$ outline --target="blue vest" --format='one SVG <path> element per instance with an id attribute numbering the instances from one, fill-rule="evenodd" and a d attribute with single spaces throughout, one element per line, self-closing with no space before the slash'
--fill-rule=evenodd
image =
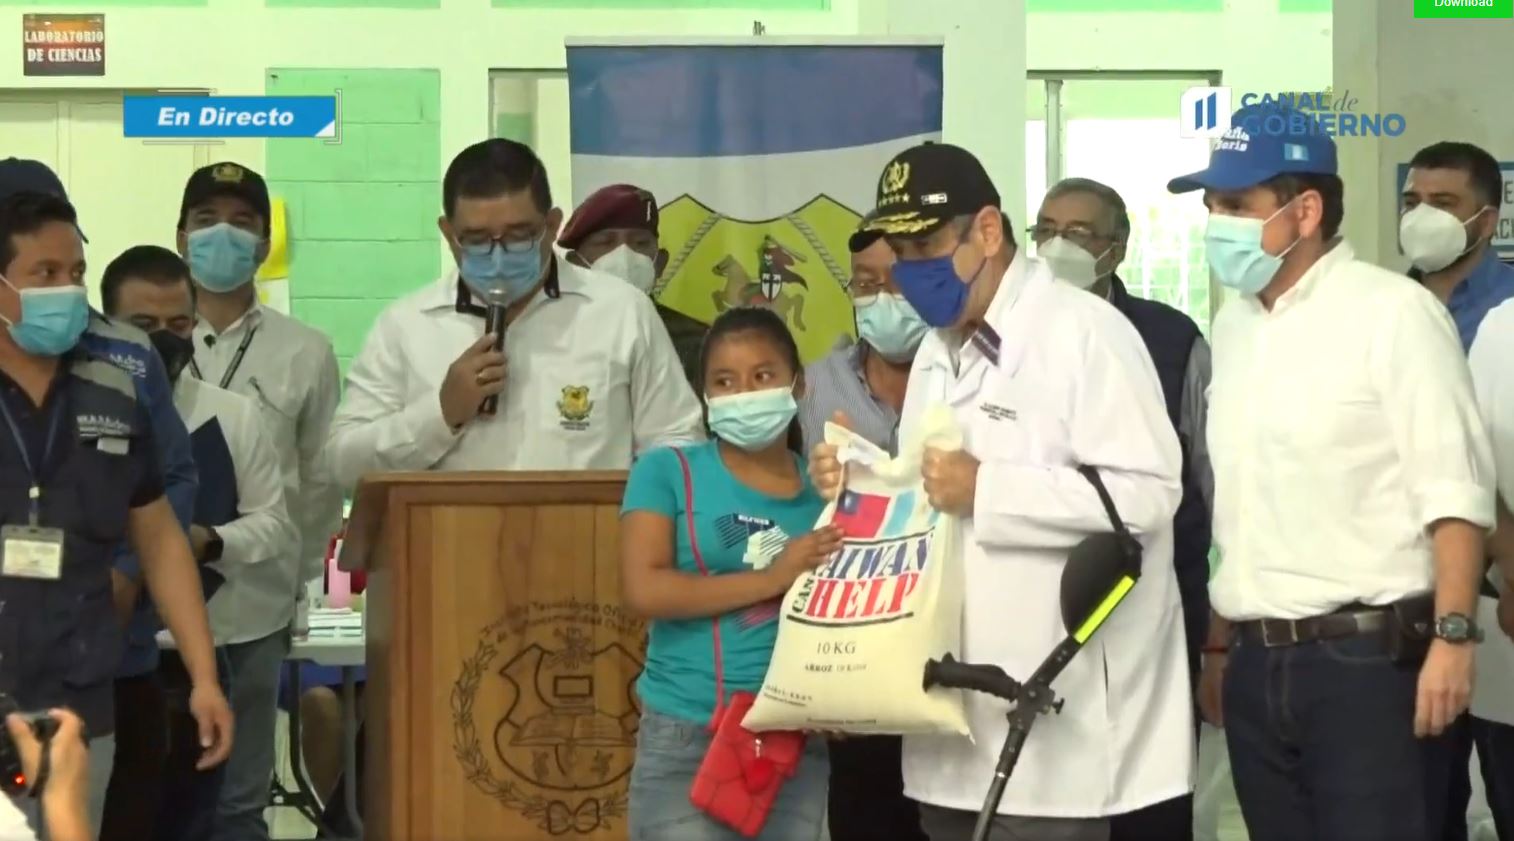
<path id="1" fill-rule="evenodd" d="M 129 452 L 150 445 L 130 374 L 100 356 L 78 348 L 64 358 L 65 380 L 54 400 L 61 400 L 62 420 L 48 465 L 42 468 L 41 518 L 43 525 L 61 529 L 65 534 L 62 576 L 55 581 L 0 577 L 0 658 L 0 691 L 12 696 L 22 709 L 39 710 L 66 705 L 81 716 L 92 738 L 114 732 L 112 682 L 121 659 L 122 639 L 112 600 L 111 577 L 116 548 L 126 539 L 134 472 L 132 458 L 118 453 L 123 439 Z M 22 470 L 0 470 L 0 523 L 25 524 L 29 516 L 29 481 Z M 0 435 L 9 465 L 22 463 L 11 435 Z"/>
<path id="2" fill-rule="evenodd" d="M 1117 277 L 1111 277 L 1111 303 L 1132 322 L 1150 353 L 1159 378 L 1168 414 L 1175 430 L 1179 425 L 1184 384 L 1190 353 L 1201 333 L 1191 318 L 1171 306 L 1130 295 Z M 1201 645 L 1203 629 L 1207 626 L 1209 610 L 1208 592 L 1211 521 L 1199 484 L 1192 473 L 1187 445 L 1179 436 L 1183 447 L 1183 493 L 1174 520 L 1174 561 L 1184 608 L 1190 648 Z"/>

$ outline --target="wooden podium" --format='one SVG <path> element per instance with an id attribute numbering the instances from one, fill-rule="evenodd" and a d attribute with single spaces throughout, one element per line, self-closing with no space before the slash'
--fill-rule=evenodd
<path id="1" fill-rule="evenodd" d="M 629 780 L 639 714 L 633 686 L 645 653 L 644 625 L 621 609 L 617 537 L 625 472 L 490 473 L 377 474 L 360 483 L 340 559 L 342 569 L 368 571 L 365 838 L 374 841 L 625 841 Z"/>

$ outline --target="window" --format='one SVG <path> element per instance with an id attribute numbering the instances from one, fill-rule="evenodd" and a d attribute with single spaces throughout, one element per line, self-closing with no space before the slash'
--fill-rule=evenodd
<path id="1" fill-rule="evenodd" d="M 1031 73 L 1027 92 L 1026 153 L 1027 219 L 1033 221 L 1041 198 L 1052 184 L 1064 177 L 1086 177 L 1109 185 L 1125 199 L 1133 228 L 1126 255 L 1117 272 L 1132 294 L 1167 303 L 1189 314 L 1207 335 L 1213 302 L 1202 240 L 1207 214 L 1197 196 L 1168 194 L 1166 184 L 1172 177 L 1203 168 L 1209 156 L 1209 141 L 1179 137 L 1178 105 L 1181 94 L 1191 86 L 1217 84 L 1219 78 L 1175 74 L 1091 73 Z"/>

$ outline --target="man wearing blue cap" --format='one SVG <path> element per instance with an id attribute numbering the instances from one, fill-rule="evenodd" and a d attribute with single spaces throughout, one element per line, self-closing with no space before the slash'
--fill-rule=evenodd
<path id="1" fill-rule="evenodd" d="M 172 392 L 163 366 L 147 337 L 131 325 L 114 322 L 92 309 L 79 345 L 86 351 L 108 359 L 132 375 L 137 399 L 149 415 L 157 457 L 163 470 L 167 498 L 182 526 L 188 524 L 197 490 L 197 472 L 193 463 L 188 434 L 172 403 Z M 93 826 L 100 828 L 107 811 L 107 788 L 114 766 L 142 768 L 163 745 L 151 738 L 162 729 L 149 726 L 162 707 L 151 681 L 157 652 L 148 623 L 152 616 L 144 597 L 128 634 L 129 645 L 113 688 L 115 715 L 122 737 L 118 745 L 115 732 L 91 733 L 91 774 L 89 810 Z M 57 175 L 43 162 L 12 157 L 0 161 L 0 200 L 27 193 L 67 200 L 65 189 Z M 138 600 L 144 577 L 139 560 L 130 547 L 122 543 L 115 556 L 118 609 Z M 149 786 L 156 782 L 148 774 L 126 773 L 119 776 L 118 787 Z"/>
<path id="2" fill-rule="evenodd" d="M 1217 688 L 1238 796 L 1252 841 L 1359 838 L 1437 840 L 1444 820 L 1448 752 L 1441 734 L 1468 704 L 1474 643 L 1482 635 L 1474 620 L 1485 534 L 1494 521 L 1492 457 L 1454 325 L 1435 297 L 1408 278 L 1359 261 L 1338 233 L 1344 210 L 1334 142 L 1307 115 L 1271 104 L 1242 108 L 1214 150 L 1207 169 L 1171 181 L 1172 192 L 1202 190 L 1210 215 L 1205 241 L 1210 269 L 1235 295 L 1219 312 L 1212 329 L 1214 371 L 1208 429 L 1215 479 L 1214 532 L 1222 560 L 1209 588 L 1215 613 L 1200 691 L 1213 707 Z"/>

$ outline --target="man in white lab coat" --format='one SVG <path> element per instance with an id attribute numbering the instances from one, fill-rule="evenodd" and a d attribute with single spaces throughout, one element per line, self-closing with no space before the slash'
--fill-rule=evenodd
<path id="1" fill-rule="evenodd" d="M 1204 170 L 1172 180 L 1172 192 L 1202 191 L 1210 214 L 1205 240 L 1208 263 L 1219 281 L 1235 293 L 1215 317 L 1208 436 L 1215 479 L 1214 535 L 1222 557 L 1211 583 L 1211 644 L 1229 643 L 1229 654 L 1205 658 L 1200 687 L 1208 694 L 1221 685 L 1223 719 L 1238 796 L 1252 841 L 1351 839 L 1441 841 L 1445 819 L 1450 747 L 1440 735 L 1466 707 L 1472 679 L 1478 586 L 1484 571 L 1484 535 L 1495 520 L 1492 459 L 1453 319 L 1430 292 L 1406 277 L 1360 261 L 1339 234 L 1345 203 L 1334 141 L 1306 114 L 1272 102 L 1238 110 Z"/>
<path id="2" fill-rule="evenodd" d="M 544 165 L 527 146 L 494 138 L 464 149 L 450 164 L 443 180 L 444 215 L 438 220 L 458 267 L 390 306 L 379 317 L 348 372 L 345 395 L 332 426 L 329 453 L 337 479 L 349 489 L 367 472 L 402 470 L 627 469 L 634 455 L 656 446 L 703 438 L 702 413 L 650 297 L 626 282 L 557 257 L 552 247 L 564 214 L 553 205 Z M 505 306 L 505 335 L 502 353 L 485 333 L 486 300 Z M 499 399 L 494 415 L 480 410 L 489 396 Z"/>
<path id="3" fill-rule="evenodd" d="M 1031 734 L 999 809 L 994 831 L 1022 841 L 1107 839 L 1109 817 L 1182 795 L 1191 789 L 1193 730 L 1180 607 L 1173 564 L 1172 519 L 1181 494 L 1181 455 L 1150 357 L 1132 325 L 1107 302 L 1055 281 L 1044 265 L 1019 253 L 997 192 L 976 158 L 954 145 L 927 144 L 903 152 L 885 168 L 866 228 L 883 233 L 897 256 L 894 279 L 915 310 L 934 328 L 917 353 L 901 417 L 901 441 L 912 438 L 928 405 L 951 405 L 964 435 L 963 451 L 928 451 L 923 470 L 926 490 L 937 508 L 963 517 L 966 588 L 961 659 L 1001 666 L 1012 676 L 1026 679 L 1066 636 L 1059 605 L 1060 575 L 1069 550 L 1089 535 L 1110 531 L 1110 521 L 1093 487 L 1077 470 L 1096 468 L 1126 525 L 1144 546 L 1142 577 L 1124 603 L 1056 679 L 1056 693 L 1066 701 L 1060 714 L 1042 717 Z M 922 803 L 922 826 L 934 841 L 967 841 L 985 797 L 1007 729 L 1004 701 L 972 695 L 967 701 L 972 737 L 907 736 L 904 741 L 905 792 Z M 839 477 L 834 448 L 817 447 L 812 469 L 821 491 L 834 494 Z"/>

